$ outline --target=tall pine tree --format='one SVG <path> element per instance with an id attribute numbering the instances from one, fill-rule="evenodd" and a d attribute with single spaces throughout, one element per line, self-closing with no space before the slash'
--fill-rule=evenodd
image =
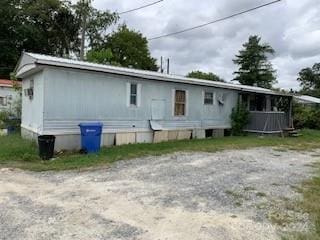
<path id="1" fill-rule="evenodd" d="M 272 65 L 268 60 L 268 54 L 274 54 L 274 49 L 269 45 L 265 43 L 260 43 L 261 39 L 259 36 L 250 36 L 248 41 L 243 45 L 244 49 L 240 50 L 239 53 L 233 61 L 235 64 L 239 65 L 239 70 L 234 72 L 235 77 L 234 79 L 245 85 L 256 86 L 267 88 L 271 88 L 276 81 L 275 71 L 272 66 Z"/>

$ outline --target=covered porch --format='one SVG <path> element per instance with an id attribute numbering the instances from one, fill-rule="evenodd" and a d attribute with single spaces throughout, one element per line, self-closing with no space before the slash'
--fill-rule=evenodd
<path id="1" fill-rule="evenodd" d="M 288 130 L 293 129 L 292 112 L 292 96 L 288 95 L 282 95 L 251 93 L 241 93 L 239 96 L 239 103 L 244 104 L 249 111 L 249 122 L 243 131 L 249 132 L 265 134 L 269 134 L 282 133 Z"/>

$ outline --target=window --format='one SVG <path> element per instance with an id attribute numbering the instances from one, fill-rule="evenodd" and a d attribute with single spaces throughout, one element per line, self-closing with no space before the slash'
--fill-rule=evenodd
<path id="1" fill-rule="evenodd" d="M 214 96 L 213 92 L 204 92 L 204 104 L 207 105 L 213 105 L 213 100 Z"/>
<path id="2" fill-rule="evenodd" d="M 6 98 L 4 97 L 0 97 L 0 106 L 6 106 L 7 105 L 6 102 Z"/>
<path id="3" fill-rule="evenodd" d="M 265 111 L 266 107 L 266 103 L 265 96 L 261 95 L 252 95 L 250 96 L 250 100 L 249 105 L 250 103 L 249 110 L 252 111 Z"/>
<path id="4" fill-rule="evenodd" d="M 174 114 L 176 116 L 185 116 L 186 110 L 186 91 L 180 90 L 176 90 L 175 93 L 175 97 Z"/>
<path id="5" fill-rule="evenodd" d="M 135 84 L 131 83 L 130 86 L 130 105 L 136 106 L 137 104 L 137 84 Z"/>

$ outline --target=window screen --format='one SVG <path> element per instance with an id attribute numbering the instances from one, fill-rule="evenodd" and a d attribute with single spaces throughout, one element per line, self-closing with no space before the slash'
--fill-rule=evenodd
<path id="1" fill-rule="evenodd" d="M 211 92 L 205 92 L 204 95 L 204 104 L 209 105 L 213 105 L 213 100 L 214 94 Z"/>
<path id="2" fill-rule="evenodd" d="M 130 105 L 132 105 L 136 106 L 137 104 L 137 84 L 131 84 L 130 87 Z"/>
<path id="3" fill-rule="evenodd" d="M 186 104 L 186 92 L 182 90 L 176 90 L 175 93 L 175 102 L 174 115 L 177 116 L 185 116 Z"/>
<path id="4" fill-rule="evenodd" d="M 6 98 L 4 97 L 0 97 L 0 106 L 6 106 Z"/>

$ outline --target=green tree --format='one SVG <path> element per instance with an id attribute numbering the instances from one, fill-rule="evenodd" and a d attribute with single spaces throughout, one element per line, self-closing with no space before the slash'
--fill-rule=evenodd
<path id="1" fill-rule="evenodd" d="M 88 51 L 86 57 L 87 61 L 102 64 L 111 64 L 113 56 L 112 53 L 111 49 L 107 49 L 95 50 L 93 49 Z"/>
<path id="2" fill-rule="evenodd" d="M 267 88 L 271 88 L 276 81 L 275 71 L 272 66 L 272 65 L 268 60 L 268 54 L 274 54 L 274 49 L 269 45 L 265 43 L 260 43 L 261 38 L 257 36 L 250 36 L 248 42 L 242 45 L 244 49 L 240 50 L 239 53 L 233 61 L 235 64 L 239 65 L 239 70 L 234 72 L 235 76 L 236 75 L 234 79 L 245 85 L 257 86 Z"/>
<path id="3" fill-rule="evenodd" d="M 156 59 L 151 57 L 150 52 L 148 48 L 148 41 L 141 33 L 128 29 L 126 25 L 121 25 L 118 29 L 105 38 L 105 43 L 100 46 L 101 47 L 94 49 L 97 50 L 111 49 L 112 55 L 111 62 L 118 64 L 124 67 L 132 67 L 136 69 L 141 69 L 146 70 L 157 71 Z"/>
<path id="4" fill-rule="evenodd" d="M 79 44 L 79 24 L 70 8 L 70 5 L 59 0 L 3 0 L 0 10 L 0 49 L 0 77 L 9 78 L 9 74 L 14 68 L 20 54 L 23 50 L 46 54 L 59 55 L 59 56 L 66 55 L 78 48 Z"/>
<path id="5" fill-rule="evenodd" d="M 109 26 L 114 23 L 118 21 L 119 17 L 117 13 L 112 13 L 109 11 L 103 11 L 95 9 L 92 5 L 90 0 L 80 0 L 72 7 L 75 9 L 75 13 L 79 22 L 80 22 L 81 41 L 80 58 L 83 59 L 84 54 L 85 42 L 87 42 L 89 48 L 95 48 L 101 45 L 104 41 L 106 35 L 106 31 Z"/>
<path id="6" fill-rule="evenodd" d="M 300 82 L 300 86 L 302 87 L 301 93 L 304 94 L 308 94 L 316 97 L 320 97 L 320 63 L 315 63 L 310 69 L 310 67 L 302 69 L 299 73 L 298 79 L 296 79 Z"/>
<path id="7" fill-rule="evenodd" d="M 20 23 L 16 17 L 20 11 L 14 6 L 18 4 L 18 0 L 4 0 L 1 2 L 0 13 L 0 50 L 1 48 L 0 55 L 0 78 L 8 78 L 9 74 L 12 70 L 19 54 L 19 48 L 18 50 L 19 42 L 17 39 L 18 35 L 15 30 L 17 29 Z"/>
<path id="8" fill-rule="evenodd" d="M 187 77 L 192 78 L 202 79 L 207 80 L 217 81 L 221 82 L 225 82 L 224 80 L 217 75 L 211 72 L 205 73 L 207 72 L 197 71 L 193 71 L 189 73 L 188 72 Z"/>

